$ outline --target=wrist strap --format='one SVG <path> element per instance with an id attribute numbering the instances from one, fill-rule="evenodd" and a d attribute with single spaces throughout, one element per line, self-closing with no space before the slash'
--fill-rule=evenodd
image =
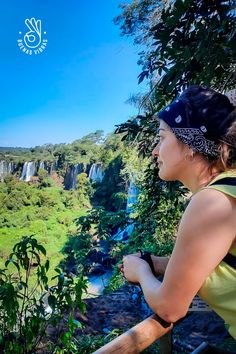
<path id="1" fill-rule="evenodd" d="M 153 262 L 151 257 L 151 253 L 147 251 L 143 251 L 141 249 L 137 250 L 137 251 L 141 253 L 141 254 L 140 258 L 146 261 L 149 265 L 151 269 L 153 274 L 155 275 L 155 271 Z"/>

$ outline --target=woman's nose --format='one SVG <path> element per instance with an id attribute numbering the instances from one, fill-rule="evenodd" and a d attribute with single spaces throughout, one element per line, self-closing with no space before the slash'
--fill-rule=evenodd
<path id="1" fill-rule="evenodd" d="M 153 148 L 152 155 L 153 157 L 157 157 L 159 154 L 159 149 L 158 145 L 160 144 L 157 144 L 154 149 Z"/>

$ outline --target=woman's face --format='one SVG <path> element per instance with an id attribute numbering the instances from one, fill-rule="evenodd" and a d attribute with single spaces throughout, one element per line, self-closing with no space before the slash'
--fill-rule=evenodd
<path id="1" fill-rule="evenodd" d="M 186 165 L 186 161 L 185 157 L 188 152 L 189 155 L 189 148 L 184 144 L 179 141 L 164 121 L 160 120 L 160 124 L 159 128 L 158 133 L 159 142 L 153 150 L 152 155 L 157 158 L 158 165 L 159 169 L 159 177 L 163 180 L 169 181 L 178 180 L 182 180 L 183 171 L 185 171 Z"/>

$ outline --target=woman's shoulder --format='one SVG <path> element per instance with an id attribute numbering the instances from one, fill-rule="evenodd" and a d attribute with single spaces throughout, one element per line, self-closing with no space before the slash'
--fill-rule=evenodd
<path id="1" fill-rule="evenodd" d="M 184 213 L 183 218 L 187 224 L 194 225 L 199 228 L 203 232 L 204 229 L 215 229 L 215 226 L 219 228 L 224 225 L 225 227 L 232 225 L 234 231 L 235 230 L 232 241 L 235 242 L 236 240 L 236 196 L 230 194 L 231 191 L 227 191 L 227 194 L 224 189 L 212 188 L 210 186 L 202 189 L 193 196 Z"/>
<path id="2" fill-rule="evenodd" d="M 213 185 L 208 185 L 200 190 L 192 196 L 189 204 L 188 207 L 192 206 L 193 204 L 204 208 L 204 209 L 212 205 L 217 203 L 216 207 L 223 203 L 225 206 L 230 205 L 234 205 L 236 201 L 236 185 L 235 187 L 232 191 L 228 190 L 217 185 L 211 186 Z M 232 195 L 230 195 L 230 192 L 232 192 Z"/>
<path id="3" fill-rule="evenodd" d="M 236 198 L 219 190 L 211 188 L 204 188 L 200 190 L 200 191 L 193 195 L 183 215 L 182 220 L 185 220 L 189 225 L 195 221 L 195 225 L 197 223 L 204 226 L 211 224 L 219 224 L 219 222 L 233 222 L 235 225 L 235 233 L 236 231 Z"/>

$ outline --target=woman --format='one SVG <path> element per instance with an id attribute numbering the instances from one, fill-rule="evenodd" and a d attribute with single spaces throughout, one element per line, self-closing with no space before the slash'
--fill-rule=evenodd
<path id="1" fill-rule="evenodd" d="M 170 259 L 163 257 L 152 257 L 156 274 L 165 274 L 162 284 L 157 280 L 151 270 L 148 263 L 137 255 L 129 255 L 124 257 L 121 269 L 126 279 L 131 282 L 140 284 L 148 304 L 159 317 L 168 322 L 175 322 L 186 315 L 192 300 L 197 293 L 224 319 L 227 324 L 229 333 L 236 340 L 236 269 L 223 258 L 229 253 L 227 257 L 234 261 L 236 253 L 236 114 L 233 106 L 227 97 L 208 88 L 199 86 L 191 86 L 175 101 L 158 114 L 159 124 L 158 135 L 159 141 L 151 154 L 157 158 L 160 178 L 166 181 L 178 180 L 193 193 L 192 197 L 182 217 L 179 227 L 175 246 Z"/>

